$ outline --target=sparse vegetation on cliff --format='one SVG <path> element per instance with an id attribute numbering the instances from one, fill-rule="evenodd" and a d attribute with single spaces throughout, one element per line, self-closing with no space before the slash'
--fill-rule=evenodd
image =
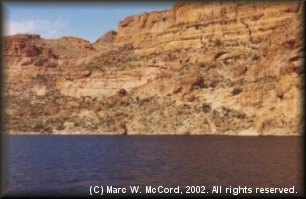
<path id="1" fill-rule="evenodd" d="M 297 2 L 284 5 L 274 4 L 246 4 L 239 6 L 234 2 L 221 6 L 227 11 L 225 16 L 209 15 L 211 9 L 218 10 L 221 5 L 219 1 L 212 9 L 210 4 L 200 9 L 192 4 L 183 4 L 174 10 L 143 14 L 150 18 L 146 23 L 139 24 L 138 16 L 133 16 L 120 22 L 118 32 L 112 31 L 92 44 L 85 40 L 67 36 L 57 40 L 44 40 L 40 36 L 20 35 L 4 37 L 5 78 L 4 82 L 5 116 L 4 126 L 7 133 L 22 133 L 35 132 L 41 134 L 81 133 L 114 134 L 181 134 L 188 135 L 199 134 L 244 135 L 301 135 L 301 94 L 305 88 L 300 78 L 303 77 L 301 32 L 301 13 L 283 11 L 288 9 L 296 11 Z"/>

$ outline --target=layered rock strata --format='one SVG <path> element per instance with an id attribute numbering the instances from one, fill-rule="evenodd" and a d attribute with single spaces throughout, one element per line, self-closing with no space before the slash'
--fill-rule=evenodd
<path id="1" fill-rule="evenodd" d="M 303 66 L 302 19 L 303 10 L 302 1 L 280 2 L 257 2 L 233 1 L 229 2 L 219 1 L 198 1 L 190 3 L 179 2 L 169 10 L 130 16 L 120 22 L 118 32 L 110 31 L 92 44 L 85 40 L 72 37 L 67 37 L 51 40 L 42 39 L 39 35 L 16 35 L 5 38 L 4 52 L 5 82 L 5 128 L 7 133 L 25 133 L 34 132 L 38 133 L 71 134 L 75 133 L 90 134 L 184 134 L 241 135 L 301 135 L 304 119 L 302 102 L 304 70 Z"/>

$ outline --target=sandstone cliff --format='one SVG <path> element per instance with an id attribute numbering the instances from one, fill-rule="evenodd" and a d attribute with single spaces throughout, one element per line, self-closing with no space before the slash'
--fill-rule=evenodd
<path id="1" fill-rule="evenodd" d="M 59 134 L 63 133 L 134 134 L 207 134 L 230 135 L 301 135 L 303 119 L 302 95 L 304 91 L 303 80 L 304 76 L 302 44 L 302 1 L 282 2 L 257 2 L 247 3 L 243 1 L 219 2 L 198 1 L 190 3 L 179 2 L 170 10 L 130 16 L 120 22 L 118 32 L 110 31 L 92 44 L 85 40 L 71 37 L 49 40 L 42 39 L 39 35 L 16 35 L 5 38 L 4 52 L 5 64 L 5 127 L 7 133 L 22 133 L 31 132 Z"/>

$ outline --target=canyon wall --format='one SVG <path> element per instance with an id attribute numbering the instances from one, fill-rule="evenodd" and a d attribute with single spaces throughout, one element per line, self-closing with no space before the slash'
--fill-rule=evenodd
<path id="1" fill-rule="evenodd" d="M 303 65 L 302 18 L 303 10 L 302 1 L 267 2 L 223 1 L 177 2 L 172 9 L 130 16 L 120 21 L 117 33 L 112 30 L 92 44 L 85 40 L 71 37 L 49 40 L 42 39 L 39 35 L 16 35 L 5 38 L 5 95 L 6 114 L 5 127 L 7 133 L 27 133 L 31 132 L 61 134 L 184 134 L 243 135 L 301 135 L 303 124 L 303 108 L 302 103 L 304 70 Z"/>

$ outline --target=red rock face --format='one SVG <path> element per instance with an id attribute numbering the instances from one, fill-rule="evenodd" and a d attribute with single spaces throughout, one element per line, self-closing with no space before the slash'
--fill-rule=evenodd
<path id="1" fill-rule="evenodd" d="M 75 37 L 67 36 L 65 36 L 63 37 L 59 39 L 58 38 L 58 42 L 61 42 L 63 45 L 71 47 L 78 48 L 82 50 L 92 50 L 94 49 L 89 41 L 87 41 L 87 40 Z"/>
<path id="2" fill-rule="evenodd" d="M 8 130 L 22 132 L 37 131 L 46 123 L 56 134 L 58 129 L 65 133 L 88 132 L 124 134 L 159 134 L 163 133 L 170 134 L 269 135 L 301 135 L 303 80 L 304 68 L 302 64 L 304 60 L 302 49 L 302 15 L 299 1 L 289 2 L 266 3 L 237 1 L 230 3 L 223 1 L 200 1 L 196 3 L 179 2 L 170 10 L 130 16 L 120 22 L 118 33 L 111 31 L 105 34 L 93 44 L 83 39 L 71 37 L 49 40 L 43 39 L 36 35 L 16 35 L 5 38 L 5 90 L 7 123 L 5 125 Z"/>
<path id="3" fill-rule="evenodd" d="M 109 31 L 97 40 L 95 43 L 111 43 L 115 40 L 117 33 L 117 32 L 112 30 L 110 31 Z"/>
<path id="4" fill-rule="evenodd" d="M 41 36 L 37 35 L 33 35 L 27 34 L 29 35 L 19 35 L 6 37 L 4 47 L 6 56 L 7 55 L 19 56 L 23 56 L 32 57 L 38 55 L 42 53 L 42 49 L 41 46 L 36 46 L 35 41 L 39 40 Z"/>
<path id="5" fill-rule="evenodd" d="M 248 40 L 258 41 L 264 38 L 266 31 L 274 29 L 269 21 L 273 18 L 274 22 L 285 20 L 291 16 L 298 14 L 301 9 L 299 1 L 281 3 L 271 2 L 264 3 L 256 2 L 235 2 L 213 1 L 209 2 L 203 1 L 195 2 L 181 2 L 176 4 L 172 9 L 158 12 L 145 13 L 140 15 L 130 16 L 123 20 L 119 24 L 119 29 L 115 41 L 116 45 L 121 46 L 127 44 L 131 44 L 136 48 L 148 48 L 157 47 L 161 51 L 174 48 L 172 46 L 168 48 L 166 43 L 174 41 L 179 41 L 194 40 L 195 45 L 187 48 L 194 48 L 207 40 L 217 38 L 223 38 L 228 41 L 235 40 L 240 40 L 240 36 L 246 34 Z M 263 23 L 263 29 L 256 28 L 259 23 Z"/>

